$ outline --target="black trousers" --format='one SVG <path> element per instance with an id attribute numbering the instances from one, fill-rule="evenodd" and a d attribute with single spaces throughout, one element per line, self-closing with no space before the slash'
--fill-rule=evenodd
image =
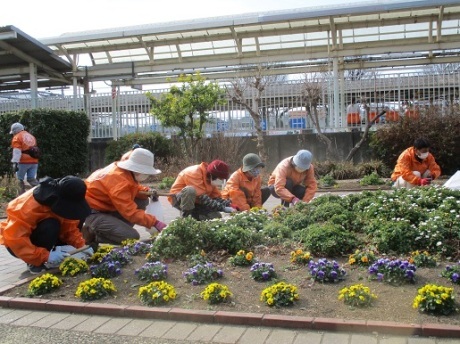
<path id="1" fill-rule="evenodd" d="M 306 187 L 301 185 L 294 185 L 293 181 L 290 179 L 286 179 L 286 183 L 285 188 L 290 191 L 293 195 L 301 200 L 302 200 L 304 196 L 306 191 Z M 272 185 L 268 187 L 272 196 L 276 198 L 280 198 L 280 196 L 275 192 L 274 185 Z M 281 203 L 284 207 L 289 207 L 290 203 L 290 202 L 282 200 Z"/>
<path id="2" fill-rule="evenodd" d="M 65 244 L 59 240 L 60 224 L 58 220 L 53 218 L 49 218 L 42 221 L 38 223 L 36 228 L 32 232 L 30 236 L 30 240 L 32 244 L 36 246 L 45 248 L 50 252 L 53 248 L 53 247 Z M 8 252 L 15 257 L 17 257 L 11 249 L 7 248 Z"/>

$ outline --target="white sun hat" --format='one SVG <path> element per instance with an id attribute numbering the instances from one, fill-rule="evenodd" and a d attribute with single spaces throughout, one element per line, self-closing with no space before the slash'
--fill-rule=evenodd
<path id="1" fill-rule="evenodd" d="M 154 154 L 148 150 L 143 148 L 137 148 L 132 152 L 127 160 L 121 161 L 117 163 L 117 166 L 123 169 L 143 174 L 154 175 L 161 173 L 161 170 L 155 169 L 154 166 Z"/>

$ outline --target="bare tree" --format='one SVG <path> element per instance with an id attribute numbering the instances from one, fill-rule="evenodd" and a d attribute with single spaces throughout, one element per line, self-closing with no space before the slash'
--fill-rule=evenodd
<path id="1" fill-rule="evenodd" d="M 315 128 L 319 138 L 326 146 L 328 157 L 333 160 L 338 160 L 338 153 L 333 143 L 322 131 L 319 117 L 318 108 L 320 104 L 324 104 L 328 103 L 322 98 L 325 93 L 323 88 L 326 87 L 324 75 L 318 74 L 304 74 L 301 89 L 301 103 L 305 104 L 307 113 Z"/>
<path id="2" fill-rule="evenodd" d="M 264 131 L 262 128 L 262 122 L 264 115 L 266 118 L 268 109 L 264 107 L 262 101 L 264 93 L 271 84 L 279 83 L 285 81 L 286 76 L 278 75 L 272 75 L 270 65 L 257 65 L 256 69 L 253 76 L 236 78 L 229 81 L 229 83 L 226 87 L 227 94 L 234 103 L 239 104 L 246 110 L 247 110 L 253 120 L 257 138 L 257 146 L 258 152 L 262 160 L 267 161 L 268 156 L 265 145 L 264 135 Z"/>

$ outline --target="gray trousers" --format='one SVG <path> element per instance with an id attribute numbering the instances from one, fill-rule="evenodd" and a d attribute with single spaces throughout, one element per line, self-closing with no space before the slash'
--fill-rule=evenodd
<path id="1" fill-rule="evenodd" d="M 95 235 L 95 241 L 98 243 L 103 243 L 120 245 L 122 241 L 129 239 L 139 240 L 140 236 L 139 232 L 132 226 L 134 225 L 121 216 L 118 212 L 111 212 L 107 213 L 94 211 L 95 212 L 87 217 L 84 225 L 87 226 L 89 231 Z M 145 209 L 148 204 L 148 200 L 134 199 L 139 209 Z"/>
<path id="2" fill-rule="evenodd" d="M 201 221 L 206 220 L 217 218 L 221 218 L 222 216 L 219 211 L 212 210 L 199 204 L 196 204 L 196 191 L 194 187 L 190 186 L 186 186 L 178 193 L 172 196 L 173 198 L 173 207 L 181 211 L 181 216 L 184 217 L 191 216 L 197 220 Z"/>

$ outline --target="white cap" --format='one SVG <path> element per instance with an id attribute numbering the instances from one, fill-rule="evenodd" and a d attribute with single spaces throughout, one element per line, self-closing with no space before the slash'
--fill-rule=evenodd
<path id="1" fill-rule="evenodd" d="M 154 175 L 161 173 L 161 170 L 155 169 L 154 166 L 154 154 L 148 150 L 143 148 L 138 148 L 133 150 L 128 159 L 117 163 L 117 166 L 123 169 L 143 174 Z"/>
<path id="2" fill-rule="evenodd" d="M 16 134 L 24 130 L 24 126 L 21 123 L 17 122 L 13 124 L 12 124 L 10 132 L 10 134 Z"/>
<path id="3" fill-rule="evenodd" d="M 302 170 L 306 170 L 310 168 L 311 163 L 312 159 L 312 155 L 310 151 L 306 150 L 301 150 L 297 152 L 297 153 L 293 158 L 293 160 L 294 164 Z"/>

